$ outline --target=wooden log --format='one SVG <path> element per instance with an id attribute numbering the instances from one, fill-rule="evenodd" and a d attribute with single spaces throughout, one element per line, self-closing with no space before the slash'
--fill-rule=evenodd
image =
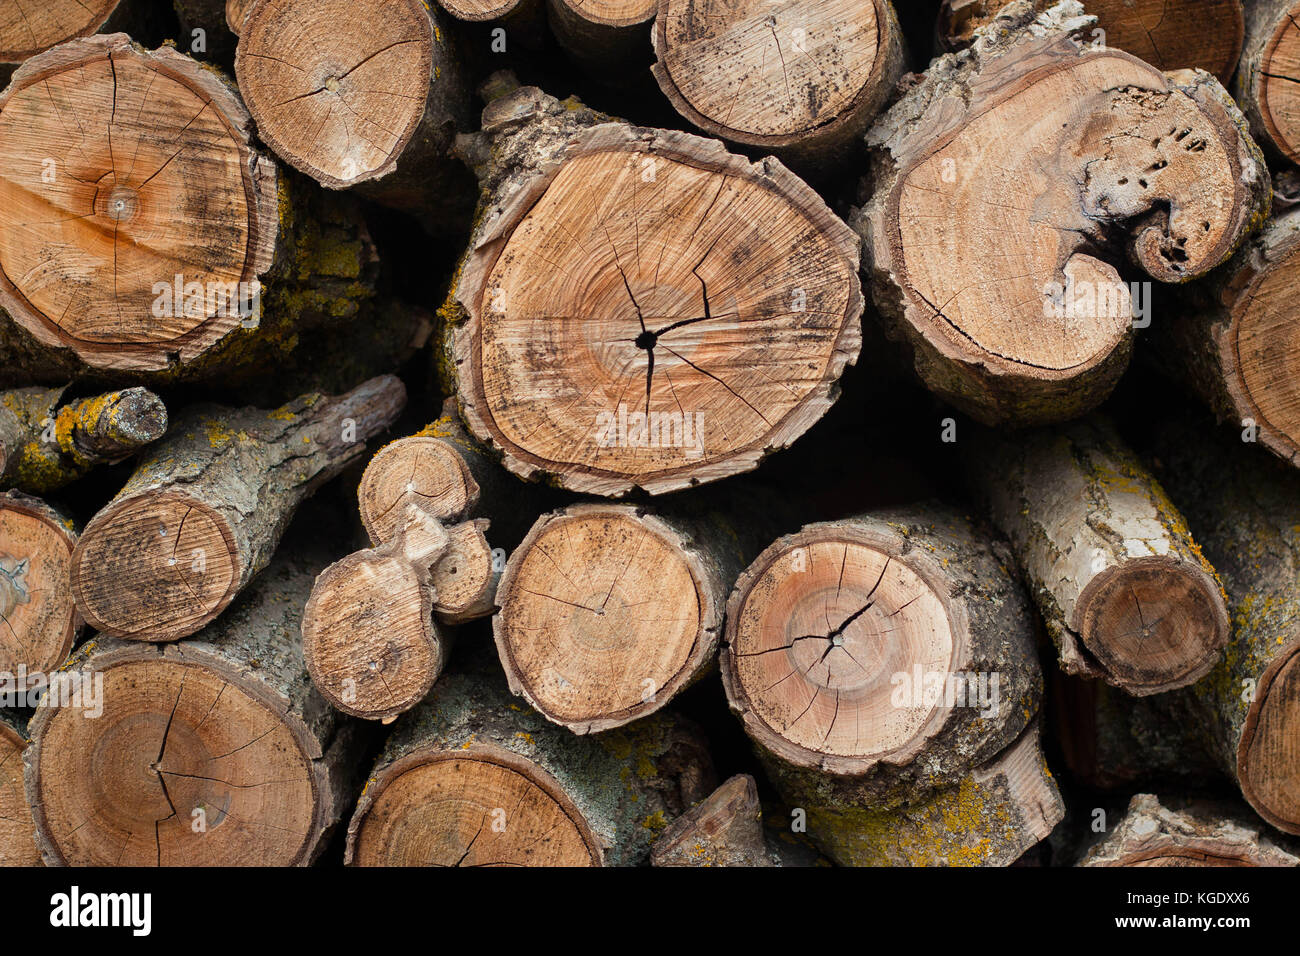
<path id="1" fill-rule="evenodd" d="M 25 722 L 12 712 L 0 712 L 0 866 L 28 867 L 42 865 L 41 856 L 36 844 L 34 824 L 24 789 L 23 772 L 23 752 L 27 744 Z"/>
<path id="2" fill-rule="evenodd" d="M 714 0 L 700 5 L 684 0 L 660 0 L 652 36 L 656 57 L 653 75 L 677 112 L 705 133 L 772 153 L 797 169 L 823 173 L 855 158 L 868 127 L 904 73 L 903 37 L 890 0 L 816 0 L 809 2 L 758 3 L 754 0 Z"/>
<path id="3" fill-rule="evenodd" d="M 958 784 L 924 795 L 917 802 L 888 809 L 868 803 L 833 803 L 806 806 L 808 831 L 838 864 L 857 866 L 1010 866 L 1048 836 L 1064 816 L 1064 804 L 1043 756 L 1036 726 L 1030 726 L 1012 746 L 984 766 L 968 771 Z"/>
<path id="4" fill-rule="evenodd" d="M 671 131 L 638 129 L 526 87 L 491 102 L 483 112 L 483 134 L 463 141 L 462 150 L 486 184 L 476 230 L 446 305 L 442 378 L 453 387 L 472 436 L 499 452 L 505 467 L 523 477 L 546 475 L 571 490 L 616 497 L 638 487 L 656 495 L 752 469 L 766 454 L 789 445 L 824 413 L 838 395 L 838 378 L 860 350 L 862 297 L 857 269 L 858 242 L 815 193 L 772 158 L 752 164 L 713 141 Z"/>
<path id="5" fill-rule="evenodd" d="M 74 604 L 69 587 L 73 550 L 77 539 L 75 526 L 69 517 L 40 500 L 12 491 L 0 494 L 0 622 L 0 670 L 20 693 L 36 687 L 35 682 L 55 672 L 70 655 L 75 641 L 84 626 Z"/>
<path id="6" fill-rule="evenodd" d="M 937 507 L 923 512 L 885 512 L 812 525 L 776 541 L 739 577 L 727 603 L 725 642 L 720 663 L 727 696 L 782 797 L 797 807 L 836 802 L 886 808 L 917 800 L 927 791 L 956 784 L 972 770 L 988 762 L 1019 738 L 1038 709 L 1043 689 L 1027 600 L 1006 568 L 1013 566 L 1004 546 L 966 520 Z"/>
<path id="7" fill-rule="evenodd" d="M 492 619 L 496 646 L 512 692 L 524 698 L 545 717 L 580 735 L 604 731 L 633 722 L 660 709 L 715 662 L 727 588 L 743 567 L 743 556 L 720 524 L 660 514 L 642 507 L 607 504 L 578 504 L 541 516 L 508 561 L 496 594 L 501 611 Z"/>
<path id="8" fill-rule="evenodd" d="M 1010 543 L 1066 673 L 1102 679 L 1135 695 L 1158 693 L 1191 684 L 1209 672 L 1219 658 L 1230 631 L 1225 599 L 1214 570 L 1200 553 L 1180 512 L 1135 454 L 1105 421 L 1092 418 L 1052 431 L 1021 433 L 1013 438 L 980 432 L 965 442 L 967 470 L 978 501 Z"/>
<path id="9" fill-rule="evenodd" d="M 1215 433 L 1203 423 L 1167 421 L 1152 445 L 1158 477 L 1178 501 L 1205 554 L 1222 578 L 1235 628 L 1222 660 L 1210 674 L 1185 692 L 1186 723 L 1205 732 L 1209 748 L 1225 771 L 1236 779 L 1246 800 L 1269 823 L 1290 833 L 1300 833 L 1300 755 L 1296 748 L 1300 716 L 1300 635 L 1296 627 L 1300 606 L 1295 584 L 1300 566 L 1300 477 L 1282 464 Z"/>
<path id="10" fill-rule="evenodd" d="M 0 142 L 4 143 L 0 193 L 0 385 L 57 384 L 76 378 L 197 379 L 219 377 L 238 365 L 290 352 L 309 331 L 351 322 L 374 296 L 377 260 L 358 208 L 325 200 L 296 187 L 250 142 L 251 119 L 222 76 L 170 48 L 144 51 L 121 33 L 72 41 L 26 61 L 0 96 Z M 91 131 L 84 140 L 66 132 L 79 127 Z"/>
<path id="11" fill-rule="evenodd" d="M 166 408 L 158 396 L 141 387 L 63 402 L 65 388 L 50 389 L 37 387 L 0 392 L 0 487 L 13 486 L 34 493 L 49 493 L 81 477 L 96 465 L 120 463 L 166 433 L 168 420 Z"/>
<path id="12" fill-rule="evenodd" d="M 1178 802 L 1167 805 L 1156 794 L 1140 793 L 1133 796 L 1124 816 L 1110 832 L 1087 852 L 1077 865 L 1087 867 L 1137 866 L 1146 867 L 1300 867 L 1300 857 L 1276 844 L 1256 821 L 1248 816 L 1244 808 L 1237 809 L 1202 801 Z"/>
<path id="13" fill-rule="evenodd" d="M 508 42 L 518 38 L 524 45 L 535 48 L 540 46 L 546 33 L 546 6 L 543 0 L 438 0 L 438 5 L 454 19 L 473 24 L 489 24 L 505 29 Z"/>
<path id="14" fill-rule="evenodd" d="M 934 393 L 984 423 L 1033 424 L 1074 418 L 1098 404 L 1113 388 L 1131 352 L 1135 292 L 1113 264 L 1097 258 L 1097 249 L 1122 242 L 1137 267 L 1161 282 L 1185 282 L 1223 262 L 1267 211 L 1270 191 L 1262 155 L 1242 129 L 1241 117 L 1223 89 L 1207 74 L 1168 75 L 1120 50 L 1091 48 L 1086 39 L 1093 22 L 1075 0 L 1065 0 L 1036 18 L 1028 3 L 1005 7 L 970 49 L 936 59 L 922 79 L 869 131 L 874 194 L 855 222 L 864 240 L 875 303 L 890 333 L 909 347 L 917 374 Z"/>
<path id="15" fill-rule="evenodd" d="M 0 9 L 0 68 L 17 65 L 59 44 L 96 33 L 131 32 L 152 12 L 153 3 L 149 0 L 51 0 L 51 2 L 34 5 L 11 3 Z M 0 80 L 8 81 L 9 73 L 0 73 Z"/>
<path id="16" fill-rule="evenodd" d="M 367 197 L 408 211 L 439 229 L 460 225 L 472 202 L 472 180 L 449 153 L 455 134 L 469 126 L 472 111 L 452 37 L 441 14 L 420 0 L 268 0 L 250 5 L 241 26 L 235 64 L 237 81 L 262 138 L 284 161 L 331 189 L 357 188 Z"/>
<path id="17" fill-rule="evenodd" d="M 439 521 L 414 498 L 408 498 L 391 538 L 379 546 L 348 555 L 325 570 L 315 584 L 303 615 L 302 640 L 307 669 L 320 693 L 338 709 L 358 717 L 388 721 L 417 704 L 426 695 L 445 667 L 448 650 L 447 637 L 433 618 L 436 596 L 432 566 L 451 545 L 451 537 Z"/>
<path id="18" fill-rule="evenodd" d="M 444 677 L 421 705 L 400 719 L 364 788 L 349 826 L 345 863 L 362 866 L 519 866 L 625 866 L 645 863 L 655 840 L 676 817 L 710 792 L 715 783 L 711 760 L 702 738 L 692 724 L 665 713 L 605 734 L 578 737 L 513 702 L 491 660 Z"/>
<path id="19" fill-rule="evenodd" d="M 1223 267 L 1187 291 L 1178 317 L 1157 325 L 1151 356 L 1162 369 L 1190 386 L 1221 420 L 1236 429 L 1250 430 L 1260 444 L 1290 463 L 1300 465 L 1300 390 L 1294 382 L 1295 369 L 1300 361 L 1300 347 L 1291 330 L 1295 319 L 1296 269 L 1300 264 L 1300 209 L 1291 209 L 1276 216 Z"/>
<path id="20" fill-rule="evenodd" d="M 34 813 L 42 855 L 48 865 L 308 865 L 319 855 L 354 791 L 361 739 L 356 729 L 324 702 L 308 681 L 298 637 L 302 609 L 316 575 L 328 559 L 324 553 L 297 549 L 280 555 L 243 600 L 195 638 L 177 645 L 143 644 L 100 638 L 80 647 L 65 678 L 82 696 L 64 693 L 64 706 L 53 706 L 48 695 L 34 713 L 26 759 L 26 792 Z"/>
<path id="21" fill-rule="evenodd" d="M 754 778 L 745 773 L 730 778 L 708 797 L 675 820 L 662 834 L 652 850 L 651 863 L 657 867 L 768 867 L 781 865 L 767 841 L 762 821 L 762 810 Z"/>
<path id="22" fill-rule="evenodd" d="M 627 83 L 630 68 L 649 63 L 649 38 L 657 7 L 657 0 L 547 0 L 548 21 L 558 43 L 584 70 L 604 82 L 615 86 Z"/>
<path id="23" fill-rule="evenodd" d="M 118 495 L 88 523 L 73 558 L 71 588 L 83 617 L 100 632 L 133 640 L 167 641 L 190 635 L 214 619 L 268 562 L 297 506 L 314 490 L 364 453 L 366 440 L 391 425 L 405 404 L 405 389 L 396 377 L 386 376 L 369 381 L 338 399 L 310 394 L 272 411 L 201 406 L 189 410 L 166 439 L 152 447 Z"/>
<path id="24" fill-rule="evenodd" d="M 1086 12 L 1097 17 L 1097 24 L 1090 36 L 1091 43 L 1127 51 L 1164 71 L 1196 68 L 1214 74 L 1225 86 L 1233 76 L 1243 45 L 1244 23 L 1242 0 L 1087 0 Z M 941 50 L 961 49 L 974 41 L 975 31 L 986 25 L 1008 0 L 941 0 L 937 32 Z M 1032 0 L 1035 10 L 1041 12 L 1052 6 L 1056 0 Z"/>
<path id="25" fill-rule="evenodd" d="M 1300 101 L 1295 90 L 1294 65 L 1300 53 L 1300 29 L 1296 22 L 1300 7 L 1294 0 L 1251 0 L 1246 6 L 1244 45 L 1232 92 L 1249 122 L 1252 133 L 1269 151 L 1270 155 L 1290 164 L 1300 163 Z"/>

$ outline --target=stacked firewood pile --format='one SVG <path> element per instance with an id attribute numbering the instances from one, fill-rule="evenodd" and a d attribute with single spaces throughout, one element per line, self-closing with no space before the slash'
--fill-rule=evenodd
<path id="1" fill-rule="evenodd" d="M 1300 865 L 1300 818 L 1300 86 L 1300 3 L 1289 0 L 776 0 L 96 0 L 2 3 L 0 11 L 0 535 L 0 861 L 52 865 Z"/>

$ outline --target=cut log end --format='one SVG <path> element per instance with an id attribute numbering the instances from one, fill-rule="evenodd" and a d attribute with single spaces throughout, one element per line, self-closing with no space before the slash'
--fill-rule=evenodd
<path id="1" fill-rule="evenodd" d="M 413 495 L 419 498 L 422 506 L 430 515 L 446 520 L 462 517 L 477 504 L 480 490 L 465 462 L 453 446 L 437 438 L 413 435 L 387 445 L 376 454 L 365 470 L 358 492 L 361 519 L 373 543 L 379 543 L 393 538 L 404 503 Z"/>
<path id="2" fill-rule="evenodd" d="M 390 174 L 423 117 L 433 77 L 434 32 L 428 9 L 420 0 L 271 0 L 250 6 L 241 25 L 235 65 L 241 92 L 258 126 L 259 134 L 285 161 L 330 188 L 340 189 Z"/>
<path id="3" fill-rule="evenodd" d="M 60 43 L 93 33 L 105 23 L 123 0 L 50 0 L 50 2 L 30 6 L 19 3 L 7 3 L 0 11 L 0 63 L 19 63 Z"/>
<path id="4" fill-rule="evenodd" d="M 470 319 L 455 330 L 455 355 L 465 421 L 479 438 L 502 448 L 507 466 L 520 474 L 547 473 L 572 490 L 618 496 L 638 486 L 656 494 L 750 469 L 770 450 L 787 446 L 828 409 L 840 373 L 859 354 L 862 300 L 857 271 L 858 244 L 815 194 L 778 164 L 753 165 L 698 137 L 605 124 L 580 137 L 558 168 L 505 197 L 498 242 L 480 242 L 465 267 L 457 294 Z"/>
<path id="5" fill-rule="evenodd" d="M 116 637 L 152 641 L 168 641 L 193 633 L 221 613 L 233 597 L 242 575 L 232 530 L 228 518 L 203 501 L 181 492 L 167 491 L 126 499 L 100 512 L 86 528 L 72 561 L 71 588 L 83 617 L 97 630 Z"/>
<path id="6" fill-rule="evenodd" d="M 1218 659 L 1230 628 L 1219 586 L 1202 567 L 1178 560 L 1149 556 L 1113 566 L 1095 577 L 1080 595 L 1077 611 L 1081 641 L 1101 664 L 1109 680 L 1138 695 L 1186 685 L 1209 671 Z"/>
<path id="7" fill-rule="evenodd" d="M 562 9 L 564 16 L 600 27 L 626 28 L 650 23 L 656 13 L 656 0 L 551 0 L 554 6 Z"/>
<path id="8" fill-rule="evenodd" d="M 752 776 L 741 774 L 728 779 L 713 794 L 680 817 L 663 833 L 652 851 L 651 862 L 655 867 L 713 867 L 717 866 L 764 867 L 774 866 L 773 855 L 767 846 L 756 782 Z"/>
<path id="9" fill-rule="evenodd" d="M 943 700 L 895 702 L 895 674 L 947 674 L 952 668 L 957 640 L 944 601 L 910 561 L 867 533 L 818 531 L 804 531 L 767 552 L 742 578 L 732 596 L 728 640 L 723 665 L 734 703 L 745 715 L 748 728 L 764 746 L 802 766 L 859 769 L 887 755 L 918 747 Z"/>
<path id="10" fill-rule="evenodd" d="M 628 506 L 578 506 L 541 518 L 511 557 L 501 581 L 498 598 L 502 611 L 494 619 L 495 640 L 513 692 L 521 694 L 548 719 L 582 733 L 614 728 L 657 710 L 697 673 L 709 647 L 714 646 L 722 608 L 705 584 L 706 572 L 675 529 Z"/>
<path id="11" fill-rule="evenodd" d="M 483 22 L 504 19 L 528 0 L 438 0 L 438 5 L 456 19 L 471 22 Z"/>
<path id="12" fill-rule="evenodd" d="M 35 839 L 31 811 L 26 799 L 23 775 L 23 752 L 27 744 L 26 739 L 5 721 L 0 721 L 0 866 L 41 866 L 41 858 Z"/>
<path id="13" fill-rule="evenodd" d="M 532 762 L 491 745 L 478 744 L 457 752 L 430 750 L 413 752 L 385 769 L 368 787 L 374 798 L 359 821 L 354 819 L 349 835 L 349 863 L 364 866 L 596 866 L 602 862 L 598 842 L 579 811 L 550 774 Z"/>
<path id="14" fill-rule="evenodd" d="M 1250 707 L 1237 751 L 1237 777 L 1247 801 L 1265 820 L 1288 833 L 1300 834 L 1300 739 L 1294 730 L 1300 723 L 1300 640 L 1293 640 L 1291 645 L 1278 653 L 1265 671 L 1256 690 L 1256 698 Z"/>
<path id="15" fill-rule="evenodd" d="M 47 346 L 69 348 L 90 367 L 157 371 L 199 354 L 238 326 L 269 263 L 277 232 L 274 167 L 254 163 L 249 144 L 247 113 L 218 76 L 170 48 L 149 52 L 133 46 L 124 33 L 73 41 L 27 61 L 0 98 L 0 141 L 6 145 L 0 189 L 0 304 L 18 324 Z M 85 136 L 69 137 L 66 130 L 80 128 Z"/>
<path id="16" fill-rule="evenodd" d="M 485 518 L 448 527 L 449 542 L 446 549 L 433 565 L 431 577 L 436 598 L 433 609 L 439 620 L 449 624 L 461 623 L 488 615 L 493 611 L 498 572 L 494 565 L 494 556 L 485 534 L 488 522 Z"/>
<path id="17" fill-rule="evenodd" d="M 1245 57 L 1238 80 L 1238 93 L 1253 120 L 1256 131 L 1291 163 L 1300 162 L 1300 94 L 1293 76 L 1300 53 L 1300 4 L 1289 0 L 1260 0 L 1252 10 Z"/>
<path id="18" fill-rule="evenodd" d="M 14 680 L 25 670 L 29 678 L 54 672 L 67 659 L 81 624 L 67 586 L 76 538 L 67 522 L 39 501 L 16 493 L 0 494 L 0 618 L 5 624 L 0 630 L 0 670 Z"/>
<path id="19" fill-rule="evenodd" d="M 665 94 L 682 115 L 704 131 L 734 141 L 776 150 L 814 137 L 825 140 L 839 128 L 858 119 L 863 128 L 881 104 L 901 72 L 901 56 L 889 47 L 898 44 L 898 28 L 887 0 L 817 0 L 813 2 L 774 4 L 717 0 L 701 5 L 679 0 L 660 0 L 653 34 L 658 60 L 653 72 Z"/>
<path id="20" fill-rule="evenodd" d="M 117 656 L 94 673 L 78 671 L 87 681 L 102 679 L 102 690 L 84 692 L 102 707 L 102 714 L 86 706 L 39 707 L 32 726 L 33 743 L 27 783 L 49 861 L 75 865 L 286 865 L 303 863 L 320 832 L 321 789 L 305 734 L 296 733 L 282 707 L 232 667 L 196 651 L 164 656 L 151 647 Z"/>

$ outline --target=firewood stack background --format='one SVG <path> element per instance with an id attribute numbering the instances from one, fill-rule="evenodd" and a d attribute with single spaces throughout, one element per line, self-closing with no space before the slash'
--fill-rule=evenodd
<path id="1" fill-rule="evenodd" d="M 0 0 L 0 497 L 0 860 L 10 865 L 1300 865 L 1300 136 L 1300 1 L 1260 0 L 438 0 Z"/>

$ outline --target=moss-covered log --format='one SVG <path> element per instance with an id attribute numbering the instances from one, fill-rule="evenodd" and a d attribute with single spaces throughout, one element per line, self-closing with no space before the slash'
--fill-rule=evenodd
<path id="1" fill-rule="evenodd" d="M 406 403 L 405 387 L 394 376 L 382 376 L 336 399 L 312 393 L 274 410 L 204 405 L 190 408 L 165 439 L 152 447 L 118 495 L 89 522 L 74 553 L 71 588 L 84 619 L 102 633 L 138 640 L 167 641 L 191 634 L 215 618 L 268 562 L 297 506 L 314 490 L 364 454 L 366 440 L 391 425 Z"/>
<path id="2" fill-rule="evenodd" d="M 1228 614 L 1219 581 L 1190 535 L 1185 520 L 1157 482 L 1106 421 L 1091 418 L 1057 430 L 1024 433 L 1011 437 L 985 430 L 965 439 L 967 470 L 978 500 L 1010 543 L 1067 674 L 1102 678 L 1135 694 L 1157 693 L 1194 683 L 1215 665 L 1229 632 Z"/>
<path id="3" fill-rule="evenodd" d="M 712 763 L 699 732 L 680 719 L 664 713 L 605 734 L 578 737 L 513 701 L 492 661 L 480 656 L 442 679 L 424 702 L 399 720 L 362 793 L 348 831 L 346 862 L 352 865 L 430 866 L 522 865 L 619 866 L 643 864 L 666 826 L 715 787 Z"/>
<path id="4" fill-rule="evenodd" d="M 0 392 L 0 488 L 13 487 L 36 494 L 49 493 L 79 478 L 96 465 L 120 463 L 166 433 L 168 418 L 166 408 L 156 394 L 140 387 L 63 402 L 66 389 L 34 387 Z"/>

